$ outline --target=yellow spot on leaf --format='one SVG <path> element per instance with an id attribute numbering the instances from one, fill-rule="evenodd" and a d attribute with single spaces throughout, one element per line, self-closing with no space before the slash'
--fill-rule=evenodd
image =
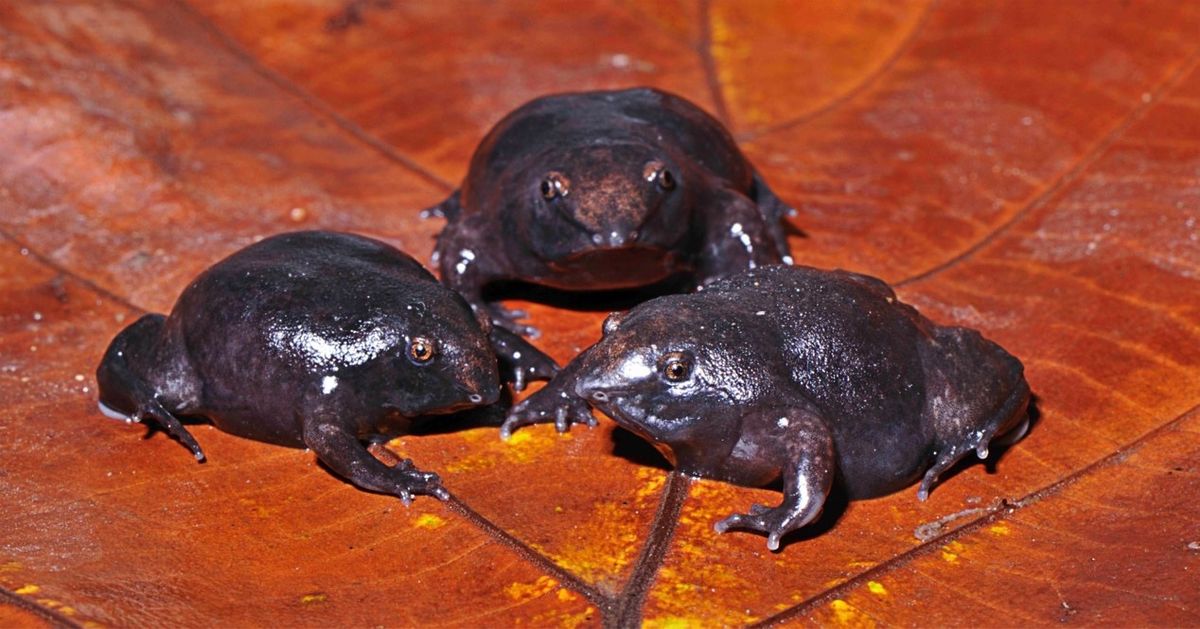
<path id="1" fill-rule="evenodd" d="M 595 624 L 593 620 L 597 614 L 593 607 L 589 606 L 583 610 L 575 613 L 564 613 L 559 610 L 554 610 L 536 615 L 528 621 L 528 625 L 535 627 L 559 627 L 565 629 L 574 629 L 582 626 Z"/>
<path id="2" fill-rule="evenodd" d="M 665 618 L 647 620 L 643 624 L 644 629 L 686 629 L 706 626 L 701 620 L 691 618 L 675 617 L 663 617 Z"/>
<path id="3" fill-rule="evenodd" d="M 462 438 L 471 445 L 472 454 L 463 457 L 443 468 L 449 474 L 463 473 L 493 468 L 499 463 L 521 464 L 532 462 L 557 449 L 562 445 L 558 442 L 563 438 L 569 438 L 569 434 L 556 438 L 552 427 L 547 434 L 545 427 L 526 428 L 515 433 L 505 442 L 497 438 L 495 431 L 482 429 L 466 431 L 462 433 Z"/>
<path id="4" fill-rule="evenodd" d="M 434 514 L 425 513 L 417 517 L 414 524 L 418 527 L 428 529 L 436 529 L 445 525 L 446 521 L 442 518 Z"/>
<path id="5" fill-rule="evenodd" d="M 965 547 L 961 542 L 953 541 L 942 547 L 941 555 L 943 560 L 950 563 L 957 563 L 960 554 L 961 554 Z"/>
<path id="6" fill-rule="evenodd" d="M 870 592 L 879 596 L 887 596 L 888 592 L 884 586 L 880 583 L 876 581 L 868 581 L 867 587 Z"/>
<path id="7" fill-rule="evenodd" d="M 556 580 L 544 575 L 539 577 L 532 583 L 524 583 L 516 582 L 506 587 L 505 590 L 506 594 L 515 601 L 523 601 L 539 597 L 548 593 L 559 586 Z"/>
<path id="8" fill-rule="evenodd" d="M 532 439 L 531 432 L 527 431 L 517 431 L 507 440 L 507 444 L 511 446 L 520 445 L 527 443 Z"/>
<path id="9" fill-rule="evenodd" d="M 1011 530 L 1007 523 L 999 522 L 988 528 L 989 532 L 995 535 L 1006 536 L 1011 534 Z"/>
<path id="10" fill-rule="evenodd" d="M 834 623 L 842 626 L 861 627 L 875 627 L 874 621 L 868 616 L 850 604 L 841 599 L 836 599 L 830 603 L 830 607 L 833 613 L 833 619 Z"/>
<path id="11" fill-rule="evenodd" d="M 322 593 L 315 593 L 311 594 L 307 594 L 300 597 L 300 603 L 307 605 L 321 603 L 325 602 L 327 600 L 327 596 Z"/>
<path id="12" fill-rule="evenodd" d="M 566 602 L 576 599 L 578 596 L 565 588 L 560 588 L 556 594 L 557 598 L 561 601 Z"/>
<path id="13" fill-rule="evenodd" d="M 19 588 L 15 590 L 15 593 L 21 595 L 30 595 L 38 593 L 40 591 L 40 587 L 37 585 L 29 584 Z"/>
<path id="14" fill-rule="evenodd" d="M 17 561 L 10 561 L 0 564 L 0 573 L 9 573 L 16 572 L 22 569 L 22 565 Z"/>

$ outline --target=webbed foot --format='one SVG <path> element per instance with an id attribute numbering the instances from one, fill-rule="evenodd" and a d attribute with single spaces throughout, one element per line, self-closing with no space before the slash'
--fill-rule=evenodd
<path id="1" fill-rule="evenodd" d="M 312 419 L 305 421 L 304 438 L 305 443 L 325 465 L 358 487 L 368 490 L 398 496 L 406 506 L 411 504 L 413 495 L 429 495 L 442 500 L 448 500 L 450 495 L 442 486 L 438 474 L 418 471 L 410 459 L 403 459 L 391 468 L 371 455 L 359 440 L 345 428 L 335 423 Z"/>
<path id="2" fill-rule="evenodd" d="M 398 496 L 406 506 L 411 505 L 413 495 L 429 495 L 444 501 L 449 499 L 450 494 L 441 484 L 440 477 L 435 473 L 418 471 L 412 464 L 410 460 L 406 459 L 391 469 L 393 488 L 387 492 Z"/>
<path id="3" fill-rule="evenodd" d="M 534 326 L 521 323 L 519 321 L 528 317 L 528 313 L 524 310 L 512 309 L 493 303 L 486 306 L 494 326 L 502 327 L 518 335 L 533 339 L 540 337 L 540 330 Z"/>
<path id="4" fill-rule="evenodd" d="M 780 506 L 772 508 L 759 504 L 753 504 L 747 514 L 735 513 L 716 523 L 713 527 L 717 533 L 724 533 L 731 529 L 743 529 L 760 531 L 767 534 L 767 548 L 772 551 L 777 551 L 780 546 L 780 540 L 785 534 L 802 527 L 816 519 L 821 511 L 821 504 L 812 502 L 807 506 L 790 504 L 786 499 Z"/>
<path id="5" fill-rule="evenodd" d="M 598 425 L 587 403 L 581 399 L 557 387 L 552 383 L 512 408 L 500 430 L 501 438 L 507 440 L 518 427 L 553 421 L 558 432 L 567 432 L 572 423 L 587 424 L 590 428 Z"/>

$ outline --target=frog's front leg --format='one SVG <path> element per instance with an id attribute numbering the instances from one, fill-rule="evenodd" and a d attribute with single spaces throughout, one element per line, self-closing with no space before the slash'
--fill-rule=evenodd
<path id="1" fill-rule="evenodd" d="M 490 335 L 490 342 L 501 364 L 511 372 L 505 378 L 511 380 L 514 389 L 519 392 L 524 390 L 528 381 L 539 380 L 550 380 L 559 370 L 557 363 L 546 354 L 513 332 L 503 327 L 493 326 Z"/>
<path id="2" fill-rule="evenodd" d="M 487 233 L 488 226 L 479 215 L 463 215 L 448 223 L 439 236 L 435 254 L 443 284 L 459 293 L 478 312 L 487 313 L 493 324 L 507 329 L 519 335 L 535 338 L 540 334 L 537 328 L 518 322 L 527 316 L 525 312 L 506 308 L 499 304 L 484 301 L 483 290 L 489 284 L 509 277 L 508 264 L 501 254 L 503 243 L 498 242 Z"/>
<path id="3" fill-rule="evenodd" d="M 448 500 L 449 494 L 442 486 L 437 474 L 418 471 L 407 459 L 394 467 L 389 467 L 371 455 L 362 442 L 324 409 L 319 409 L 301 418 L 304 444 L 317 455 L 318 459 L 336 473 L 362 489 L 399 496 L 406 506 L 411 504 L 413 494 L 430 495 L 442 500 Z"/>
<path id="4" fill-rule="evenodd" d="M 836 467 L 833 439 L 824 420 L 808 408 L 760 411 L 743 419 L 743 430 L 761 430 L 758 440 L 779 446 L 775 448 L 764 447 L 759 456 L 766 456 L 770 450 L 785 459 L 782 473 L 784 498 L 781 504 L 775 507 L 753 504 L 748 513 L 731 515 L 715 524 L 714 529 L 720 534 L 735 528 L 761 531 L 767 533 L 767 548 L 773 551 L 778 550 L 783 536 L 812 522 L 819 516 L 833 484 Z"/>
<path id="5" fill-rule="evenodd" d="M 781 263 L 783 259 L 778 245 L 767 226 L 762 212 L 752 200 L 735 191 L 723 190 L 718 193 L 710 206 L 710 215 L 706 218 L 705 241 L 700 253 L 697 267 L 698 283 L 703 285 L 722 276 L 762 266 Z"/>
<path id="6" fill-rule="evenodd" d="M 781 200 L 770 188 L 760 174 L 756 172 L 753 179 L 754 183 L 753 197 L 760 213 L 764 218 L 765 226 L 780 255 L 783 262 L 787 264 L 792 264 L 785 225 L 787 218 L 796 215 L 796 210 Z"/>
<path id="7" fill-rule="evenodd" d="M 544 387 L 512 408 L 501 428 L 501 438 L 508 439 L 514 430 L 520 427 L 540 423 L 554 422 L 558 432 L 566 432 L 572 423 L 584 423 L 592 427 L 597 425 L 589 404 L 576 393 L 575 389 L 578 379 L 579 366 L 591 350 L 587 350 L 569 363 Z"/>
<path id="8" fill-rule="evenodd" d="M 523 339 L 521 335 L 536 336 L 538 331 L 534 328 L 516 322 L 527 315 L 523 312 L 509 310 L 499 305 L 486 302 L 483 298 L 483 289 L 489 283 L 502 277 L 499 270 L 505 268 L 501 259 L 495 254 L 496 244 L 483 240 L 485 247 L 478 246 L 479 240 L 475 237 L 483 228 L 475 216 L 466 216 L 448 224 L 438 239 L 437 256 L 442 283 L 460 294 L 477 313 L 491 321 L 493 328 L 489 336 L 493 349 L 504 366 L 511 371 L 511 380 L 516 390 L 523 390 L 527 381 L 551 378 L 557 371 L 557 363 L 542 351 Z"/>

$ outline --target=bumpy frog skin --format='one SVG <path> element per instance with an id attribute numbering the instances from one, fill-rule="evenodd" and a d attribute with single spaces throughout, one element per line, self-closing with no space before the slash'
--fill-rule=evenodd
<path id="1" fill-rule="evenodd" d="M 183 291 L 170 315 L 147 314 L 115 336 L 98 368 L 101 410 L 112 417 L 155 423 L 186 446 L 203 462 L 203 451 L 177 417 L 201 415 L 225 432 L 274 444 L 309 448 L 332 470 L 363 489 L 397 495 L 408 504 L 413 493 L 448 497 L 435 474 L 419 472 L 409 460 L 390 468 L 369 454 L 362 440 L 404 433 L 419 418 L 495 403 L 499 396 L 497 361 L 488 341 L 489 321 L 478 319 L 464 299 L 443 287 L 411 257 L 381 242 L 344 233 L 298 232 L 271 237 L 239 251 L 203 272 Z"/>
<path id="2" fill-rule="evenodd" d="M 495 324 L 529 336 L 537 331 L 516 321 L 524 315 L 484 301 L 483 288 L 496 281 L 517 280 L 564 290 L 602 290 L 647 286 L 676 275 L 689 274 L 699 286 L 719 276 L 771 263 L 790 262 L 782 220 L 791 210 L 778 199 L 756 173 L 720 123 L 687 100 L 651 88 L 573 93 L 541 97 L 515 110 L 498 123 L 479 144 L 461 188 L 427 213 L 449 219 L 439 238 L 436 253 L 443 283 L 461 293 L 480 312 L 488 312 Z M 522 358 L 497 348 L 508 361 L 519 365 Z"/>
<path id="3" fill-rule="evenodd" d="M 778 550 L 780 537 L 815 520 L 835 482 L 842 484 L 852 499 L 892 493 L 922 477 L 917 498 L 924 500 L 939 476 L 971 451 L 986 459 L 989 443 L 1014 442 L 1025 433 L 1030 392 L 1019 361 L 972 329 L 937 326 L 900 301 L 883 281 L 859 274 L 775 265 L 714 282 L 698 294 L 659 297 L 606 320 L 603 339 L 572 361 L 551 383 L 512 410 L 502 432 L 506 435 L 520 425 L 555 420 L 562 431 L 572 422 L 592 421 L 585 399 L 621 425 L 652 442 L 682 473 L 760 487 L 781 478 L 785 499 L 775 508 L 754 505 L 747 514 L 733 514 L 715 525 L 718 533 L 736 527 L 766 532 L 768 548 Z"/>

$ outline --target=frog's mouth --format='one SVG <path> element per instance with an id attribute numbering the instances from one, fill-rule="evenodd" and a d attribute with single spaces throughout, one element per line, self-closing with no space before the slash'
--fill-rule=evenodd
<path id="1" fill-rule="evenodd" d="M 682 270 L 685 265 L 676 252 L 654 246 L 635 244 L 586 250 L 549 262 L 553 275 L 538 282 L 556 288 L 568 290 L 576 289 L 599 290 L 623 289 L 639 287 L 659 282 Z"/>

